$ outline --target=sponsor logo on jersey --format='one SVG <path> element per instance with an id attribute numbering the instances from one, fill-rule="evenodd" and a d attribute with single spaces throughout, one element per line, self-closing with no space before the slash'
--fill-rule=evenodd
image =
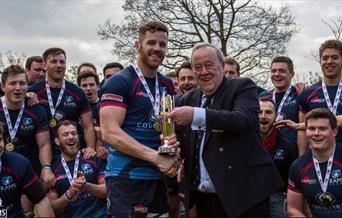
<path id="1" fill-rule="evenodd" d="M 2 184 L 0 186 L 0 191 L 4 191 L 5 193 L 5 191 L 14 190 L 16 188 L 16 184 L 12 176 L 6 176 L 2 178 L 1 182 Z"/>
<path id="2" fill-rule="evenodd" d="M 147 213 L 148 211 L 148 207 L 145 207 L 143 204 L 139 203 L 134 207 L 134 211 L 137 213 Z"/>
<path id="3" fill-rule="evenodd" d="M 274 160 L 284 160 L 284 155 L 285 153 L 283 149 L 279 149 L 275 152 L 274 156 Z"/>
<path id="4" fill-rule="evenodd" d="M 147 129 L 152 129 L 154 128 L 154 124 L 158 119 L 155 114 L 154 111 L 154 109 L 152 108 L 149 114 L 149 121 L 151 122 L 138 122 L 137 124 L 137 128 L 140 129 L 146 130 Z"/>
<path id="5" fill-rule="evenodd" d="M 311 100 L 312 103 L 324 103 L 325 101 L 324 97 L 323 99 L 318 98 L 320 97 L 318 96 L 317 96 L 312 99 Z"/>
<path id="6" fill-rule="evenodd" d="M 71 96 L 65 96 L 64 99 L 64 107 L 76 107 L 76 103 L 74 102 L 74 98 Z"/>
<path id="7" fill-rule="evenodd" d="M 3 203 L 2 199 L 0 197 L 0 218 L 5 217 L 7 217 L 7 209 L 6 209 L 4 204 Z"/>
<path id="8" fill-rule="evenodd" d="M 92 174 L 94 171 L 91 166 L 90 164 L 86 163 L 84 164 L 82 164 L 81 168 L 84 174 L 89 175 L 87 174 Z"/>
<path id="9" fill-rule="evenodd" d="M 146 93 L 141 89 L 139 89 L 136 94 L 137 96 L 144 97 L 148 97 L 148 94 Z"/>
<path id="10" fill-rule="evenodd" d="M 32 119 L 29 117 L 25 117 L 24 119 L 23 117 L 21 128 L 23 130 L 29 131 L 34 130 L 34 127 Z"/>
<path id="11" fill-rule="evenodd" d="M 316 184 L 317 183 L 316 179 L 310 179 L 308 176 L 304 176 L 301 180 L 302 183 L 305 184 Z"/>

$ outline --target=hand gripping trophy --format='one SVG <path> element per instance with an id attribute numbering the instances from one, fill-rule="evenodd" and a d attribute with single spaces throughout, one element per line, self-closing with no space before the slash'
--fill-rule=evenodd
<path id="1" fill-rule="evenodd" d="M 175 155 L 176 153 L 176 148 L 169 145 L 168 142 L 167 137 L 172 135 L 174 132 L 174 123 L 172 119 L 167 117 L 174 107 L 174 101 L 173 96 L 170 95 L 165 92 L 163 92 L 161 97 L 160 104 L 160 112 L 161 130 L 164 138 L 163 140 L 163 144 L 159 147 L 158 152 L 158 153 L 162 154 Z"/>

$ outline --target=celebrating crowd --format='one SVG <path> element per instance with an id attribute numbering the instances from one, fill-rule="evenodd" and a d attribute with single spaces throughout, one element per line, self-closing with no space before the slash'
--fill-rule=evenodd
<path id="1" fill-rule="evenodd" d="M 28 57 L 24 68 L 18 65 L 10 65 L 1 72 L 0 137 L 0 217 L 3 211 L 10 217 L 32 217 L 36 214 L 41 217 L 274 217 L 342 217 L 342 136 L 342 104 L 341 100 L 342 82 L 342 41 L 328 40 L 322 43 L 319 49 L 322 79 L 311 86 L 301 83 L 293 84 L 291 80 L 295 74 L 293 61 L 287 56 L 275 56 L 270 65 L 270 76 L 274 88 L 268 91 L 256 85 L 250 78 L 240 77 L 240 65 L 233 57 L 224 57 L 221 51 L 212 44 L 203 42 L 196 44 L 192 49 L 191 56 L 172 72 L 163 75 L 158 70 L 166 56 L 169 36 L 167 26 L 160 22 L 148 22 L 139 27 L 138 37 L 135 43 L 136 61 L 125 67 L 116 62 L 108 63 L 103 70 L 104 80 L 100 82 L 95 65 L 88 62 L 82 63 L 77 69 L 77 85 L 65 79 L 67 56 L 62 48 L 48 48 L 39 56 Z M 174 107 L 164 115 L 164 96 L 174 96 Z M 166 124 L 176 124 L 169 134 L 162 130 Z"/>

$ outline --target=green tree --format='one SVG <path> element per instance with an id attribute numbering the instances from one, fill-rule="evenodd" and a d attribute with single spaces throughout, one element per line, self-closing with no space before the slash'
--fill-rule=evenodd
<path id="1" fill-rule="evenodd" d="M 189 56 L 190 50 L 196 43 L 204 41 L 212 43 L 219 47 L 225 55 L 229 55 L 237 59 L 241 65 L 241 73 L 253 77 L 257 77 L 268 72 L 270 62 L 273 56 L 286 53 L 286 44 L 296 31 L 296 25 L 288 7 L 282 7 L 277 10 L 271 7 L 262 6 L 258 2 L 250 0 L 160 0 L 125 0 L 123 7 L 126 15 L 120 25 L 113 24 L 109 18 L 104 24 L 99 25 L 97 33 L 104 40 L 113 40 L 113 54 L 117 55 L 122 61 L 131 62 L 135 59 L 135 53 L 133 45 L 137 35 L 137 28 L 140 23 L 152 20 L 158 20 L 168 25 L 170 32 L 168 51 L 167 57 L 165 63 L 165 67 L 169 68 L 173 68 Z"/>

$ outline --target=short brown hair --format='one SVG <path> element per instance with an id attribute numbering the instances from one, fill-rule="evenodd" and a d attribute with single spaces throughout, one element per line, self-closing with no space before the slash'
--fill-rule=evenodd
<path id="1" fill-rule="evenodd" d="M 177 76 L 175 71 L 170 71 L 166 73 L 165 76 L 168 77 L 176 77 Z"/>
<path id="2" fill-rule="evenodd" d="M 164 23 L 157 21 L 150 21 L 150 22 L 143 24 L 140 25 L 138 31 L 138 37 L 139 41 L 142 41 L 147 31 L 153 33 L 157 31 L 159 31 L 167 33 L 167 37 L 169 33 L 168 28 Z"/>
<path id="3" fill-rule="evenodd" d="M 9 76 L 12 75 L 25 74 L 26 81 L 27 83 L 28 79 L 27 76 L 23 67 L 19 65 L 11 65 L 9 66 L 3 70 L 1 80 L 2 84 L 5 84 Z"/>
<path id="4" fill-rule="evenodd" d="M 263 97 L 259 97 L 259 102 L 268 102 L 272 103 L 272 104 L 274 107 L 275 113 L 276 111 L 276 106 L 274 102 L 270 97 L 264 96 Z"/>
<path id="5" fill-rule="evenodd" d="M 58 137 L 58 132 L 62 125 L 63 126 L 67 126 L 71 125 L 75 127 L 77 131 L 77 126 L 76 122 L 69 120 L 63 120 L 59 122 L 58 123 L 55 129 L 56 137 Z"/>
<path id="6" fill-rule="evenodd" d="M 124 69 L 123 65 L 121 63 L 117 62 L 112 62 L 108 63 L 104 66 L 103 71 L 103 75 L 107 69 L 114 68 L 119 68 L 120 70 Z"/>
<path id="7" fill-rule="evenodd" d="M 175 70 L 177 78 L 179 78 L 179 73 L 181 70 L 182 69 L 187 69 L 192 70 L 191 65 L 191 63 L 187 60 L 183 62 L 182 62 L 180 66 L 177 68 L 176 67 L 176 72 Z"/>
<path id="8" fill-rule="evenodd" d="M 342 42 L 340 40 L 330 39 L 332 40 L 327 40 L 323 43 L 321 45 L 319 49 L 319 56 L 321 59 L 322 55 L 322 54 L 324 50 L 329 48 L 332 49 L 336 49 L 339 53 L 342 58 Z"/>
<path id="9" fill-rule="evenodd" d="M 337 127 L 337 120 L 334 114 L 327 108 L 318 108 L 314 109 L 305 115 L 305 126 L 307 127 L 308 120 L 315 119 L 317 119 L 324 118 L 329 120 L 330 126 L 332 129 L 336 129 Z"/>
<path id="10" fill-rule="evenodd" d="M 89 77 L 93 77 L 95 79 L 96 85 L 99 85 L 99 78 L 97 74 L 91 71 L 87 70 L 85 71 L 80 72 L 77 76 L 77 83 L 80 87 L 81 83 L 81 80 Z"/>
<path id="11" fill-rule="evenodd" d="M 224 57 L 224 63 L 230 65 L 235 65 L 236 67 L 236 71 L 238 74 L 239 76 L 240 74 L 240 66 L 237 60 L 232 57 L 228 56 Z"/>
<path id="12" fill-rule="evenodd" d="M 95 74 L 97 71 L 95 65 L 89 62 L 84 62 L 80 64 L 77 69 L 77 74 L 81 73 L 80 70 L 82 67 L 86 66 L 91 68 L 94 69 Z"/>
<path id="13" fill-rule="evenodd" d="M 35 62 L 39 63 L 43 63 L 43 58 L 40 56 L 31 56 L 29 57 L 28 57 L 25 64 L 25 68 L 26 70 L 30 70 L 31 68 L 32 63 Z"/>
<path id="14" fill-rule="evenodd" d="M 274 58 L 273 59 L 271 63 L 271 67 L 274 63 L 286 63 L 290 72 L 294 72 L 294 66 L 293 62 L 289 57 L 285 56 L 278 56 Z"/>
<path id="15" fill-rule="evenodd" d="M 44 61 L 45 62 L 46 62 L 49 55 L 53 55 L 54 56 L 59 54 L 63 54 L 65 57 L 66 59 L 66 54 L 64 50 L 60 48 L 52 47 L 54 48 L 49 48 L 46 50 L 44 52 L 42 56 L 42 57 Z"/>

